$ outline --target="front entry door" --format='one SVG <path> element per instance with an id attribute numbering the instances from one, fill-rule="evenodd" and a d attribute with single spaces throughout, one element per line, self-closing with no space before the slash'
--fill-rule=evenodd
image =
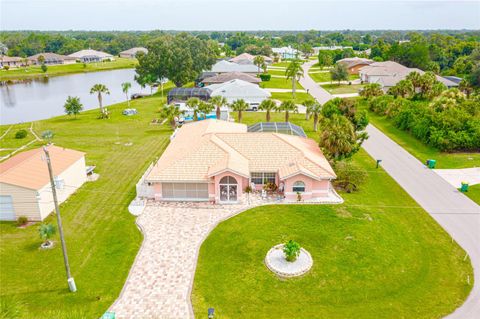
<path id="1" fill-rule="evenodd" d="M 229 176 L 221 179 L 219 187 L 220 195 L 220 201 L 223 202 L 236 202 L 237 200 L 237 183 L 236 181 L 233 177 Z"/>

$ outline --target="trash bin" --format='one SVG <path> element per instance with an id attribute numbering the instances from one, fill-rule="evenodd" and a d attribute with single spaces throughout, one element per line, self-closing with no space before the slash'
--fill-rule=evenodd
<path id="1" fill-rule="evenodd" d="M 428 160 L 427 160 L 426 164 L 428 168 L 433 169 L 435 168 L 436 164 L 436 160 L 430 159 Z"/>
<path id="2" fill-rule="evenodd" d="M 461 182 L 461 189 L 460 187 L 461 192 L 468 192 L 469 184 L 465 182 Z"/>
<path id="3" fill-rule="evenodd" d="M 116 315 L 115 317 L 115 312 L 112 312 L 108 311 L 106 312 L 105 312 L 101 318 L 102 319 L 115 319 Z"/>

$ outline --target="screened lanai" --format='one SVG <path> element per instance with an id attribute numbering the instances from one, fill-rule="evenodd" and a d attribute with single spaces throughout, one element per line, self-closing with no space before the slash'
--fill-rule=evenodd
<path id="1" fill-rule="evenodd" d="M 178 88 L 174 88 L 170 90 L 167 96 L 167 100 L 168 104 L 169 104 L 174 101 L 185 101 L 192 97 L 195 97 L 201 100 L 206 101 L 210 98 L 211 90 L 207 88 L 197 88 L 199 87 L 191 88 L 185 88 L 182 87 Z"/>
<path id="2" fill-rule="evenodd" d="M 299 136 L 306 137 L 305 131 L 301 127 L 288 122 L 260 122 L 255 124 L 248 127 L 248 132 L 271 132 L 287 134 Z"/>

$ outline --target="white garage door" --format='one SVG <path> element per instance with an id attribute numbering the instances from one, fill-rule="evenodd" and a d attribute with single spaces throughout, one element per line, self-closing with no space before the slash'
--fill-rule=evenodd
<path id="1" fill-rule="evenodd" d="M 13 204 L 12 196 L 8 195 L 0 195 L 0 220 L 5 221 L 11 221 L 15 220 L 15 216 Z"/>
<path id="2" fill-rule="evenodd" d="M 162 183 L 162 197 L 165 199 L 184 201 L 204 201 L 208 200 L 208 183 Z"/>

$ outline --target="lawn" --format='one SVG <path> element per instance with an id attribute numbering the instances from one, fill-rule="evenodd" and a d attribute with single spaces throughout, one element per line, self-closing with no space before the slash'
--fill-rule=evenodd
<path id="1" fill-rule="evenodd" d="M 287 205 L 259 207 L 245 212 L 222 223 L 214 229 L 201 247 L 192 296 L 195 314 L 200 317 L 207 313 L 207 308 L 214 307 L 217 318 L 251 318 L 254 313 L 256 318 L 439 318 L 451 312 L 464 301 L 472 287 L 472 270 L 469 260 L 464 260 L 465 253 L 435 221 L 386 173 L 381 169 L 375 169 L 375 163 L 362 149 L 354 158 L 354 162 L 368 170 L 368 180 L 357 193 L 349 194 L 342 193 L 345 203 L 337 206 L 323 205 Z M 295 239 L 312 254 L 314 261 L 313 269 L 303 277 L 286 280 L 279 279 L 265 267 L 263 260 L 270 247 L 289 239 Z M 294 114 L 291 122 L 303 126 L 310 137 L 317 137 L 302 114 Z M 261 114 L 250 112 L 244 115 L 244 123 L 251 124 L 263 119 Z M 274 121 L 283 118 L 283 114 L 274 113 Z"/>
<path id="2" fill-rule="evenodd" d="M 341 85 L 335 84 L 324 84 L 326 85 L 322 85 L 322 87 L 332 94 L 338 94 L 357 93 L 363 86 L 364 85 L 356 84 L 350 84 L 352 85 L 346 84 L 339 84 Z"/>
<path id="3" fill-rule="evenodd" d="M 48 70 L 44 73 L 39 66 L 31 66 L 26 68 L 13 68 L 7 71 L 3 69 L 0 70 L 0 81 L 31 78 L 47 76 L 53 76 L 70 74 L 75 73 L 79 73 L 101 71 L 126 68 L 134 68 L 137 63 L 137 59 L 116 58 L 116 60 L 111 62 L 89 63 L 86 64 L 78 63 L 66 65 L 58 65 L 48 66 Z"/>
<path id="4" fill-rule="evenodd" d="M 66 116 L 35 122 L 34 128 L 38 132 L 49 129 L 56 133 L 53 142 L 60 146 L 68 147 L 86 152 L 86 164 L 95 164 L 100 177 L 98 181 L 87 183 L 61 206 L 61 210 L 71 268 L 78 288 L 76 293 L 68 293 L 61 250 L 56 236 L 57 247 L 49 252 L 38 250 L 41 240 L 38 234 L 38 224 L 21 230 L 7 222 L 0 223 L 2 243 L 0 251 L 1 278 L 0 300 L 9 305 L 16 305 L 21 308 L 20 318 L 99 318 L 118 296 L 143 239 L 134 222 L 135 218 L 127 211 L 128 204 L 135 196 L 135 184 L 151 162 L 162 153 L 168 142 L 171 131 L 167 126 L 150 125 L 150 121 L 158 115 L 157 111 L 162 102 L 159 96 L 131 101 L 131 106 L 139 111 L 138 115 L 128 117 L 121 115 L 126 103 L 108 107 L 113 116 L 108 120 L 97 120 L 98 110 L 83 112 L 76 120 Z M 25 140 L 14 140 L 9 133 L 1 143 L 8 142 L 12 147 L 24 144 Z M 52 215 L 45 222 L 56 223 Z M 2 126 L 0 131 L 4 132 L 7 126 Z"/>
<path id="5" fill-rule="evenodd" d="M 310 71 L 308 75 L 316 82 L 331 82 L 331 76 L 330 72 L 326 71 L 328 72 L 313 73 L 311 72 Z M 350 74 L 352 75 L 349 75 L 349 81 L 351 81 L 359 78 L 359 76 L 354 74 Z M 317 72 L 320 70 L 313 70 L 313 72 Z"/>
<path id="6" fill-rule="evenodd" d="M 260 87 L 265 88 L 272 88 L 291 89 L 292 87 L 292 79 L 271 77 L 272 78 L 268 81 L 264 81 L 260 83 Z M 299 89 L 304 89 L 298 81 L 296 83 L 296 88 Z"/>
<path id="7" fill-rule="evenodd" d="M 480 166 L 480 153 L 450 153 L 442 152 L 437 149 L 427 145 L 418 140 L 408 132 L 401 130 L 394 126 L 393 122 L 384 117 L 369 111 L 369 118 L 370 122 L 420 161 L 424 162 L 428 159 L 435 159 L 437 162 L 436 168 L 452 169 L 457 168 L 463 168 L 476 167 Z M 361 107 L 366 109 L 368 108 L 363 102 Z"/>
<path id="8" fill-rule="evenodd" d="M 288 92 L 272 92 L 271 94 L 271 98 L 274 99 L 282 101 L 292 99 L 292 93 Z M 311 95 L 308 94 L 304 92 L 296 92 L 296 103 L 301 103 L 306 100 L 308 99 L 312 99 Z"/>
<path id="9" fill-rule="evenodd" d="M 476 184 L 478 185 L 469 186 L 469 188 L 468 192 L 463 193 L 475 202 L 480 205 L 480 184 Z"/>

